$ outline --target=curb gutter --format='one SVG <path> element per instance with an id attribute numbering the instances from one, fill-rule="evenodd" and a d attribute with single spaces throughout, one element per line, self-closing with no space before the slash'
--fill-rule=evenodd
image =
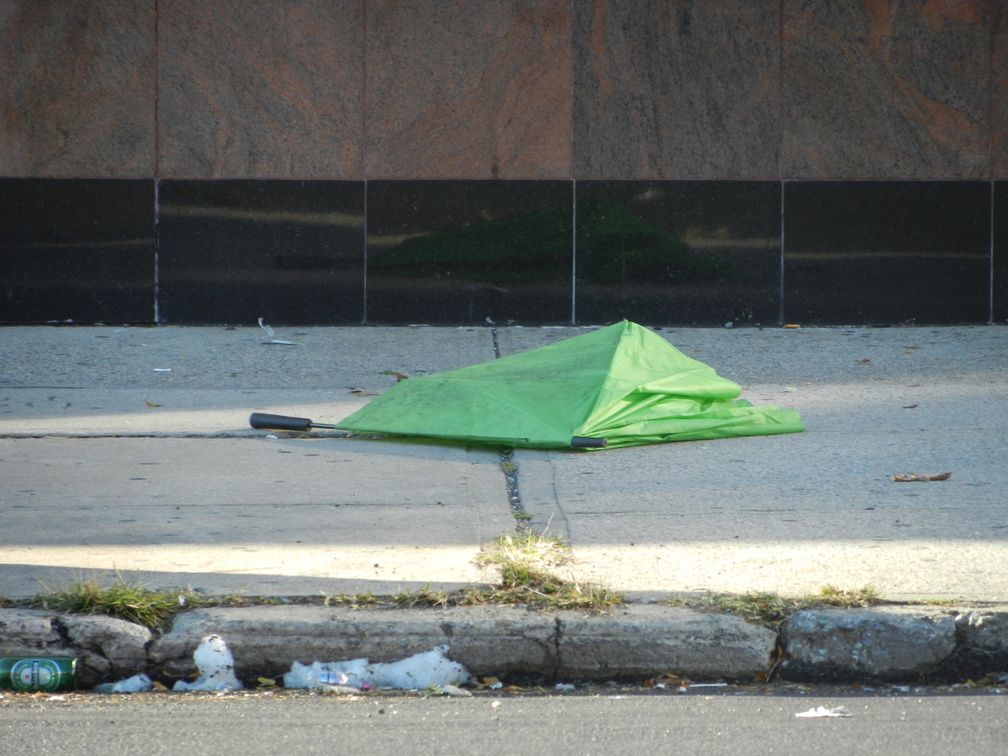
<path id="1" fill-rule="evenodd" d="M 547 612 L 492 606 L 411 609 L 304 606 L 265 606 L 195 609 L 177 615 L 169 632 L 156 636 L 145 627 L 102 615 L 81 615 L 22 608 L 0 608 L 0 656 L 77 656 L 79 685 L 84 688 L 141 674 L 174 678 L 196 675 L 193 652 L 205 635 L 221 634 L 234 656 L 238 678 L 273 677 L 289 671 L 293 662 L 334 661 L 365 657 L 373 661 L 394 661 L 447 643 L 450 657 L 478 677 L 517 674 L 584 680 L 647 678 L 671 672 L 688 678 L 748 681 L 776 678 L 792 682 L 845 681 L 915 682 L 975 678 L 1008 670 L 1008 611 L 977 608 L 927 611 L 916 607 L 877 607 L 856 610 L 822 609 L 800 611 L 777 631 L 748 623 L 736 616 L 661 605 L 642 604 L 620 606 L 603 615 L 567 611 Z"/>

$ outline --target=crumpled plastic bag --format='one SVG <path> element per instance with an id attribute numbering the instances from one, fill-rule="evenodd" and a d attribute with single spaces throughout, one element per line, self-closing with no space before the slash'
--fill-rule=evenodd
<path id="1" fill-rule="evenodd" d="M 153 683 L 150 677 L 145 674 L 139 674 L 132 677 L 113 683 L 106 683 L 98 685 L 94 688 L 94 692 L 101 693 L 124 693 L 147 692 L 153 690 Z"/>
<path id="2" fill-rule="evenodd" d="M 378 688 L 414 690 L 452 686 L 469 681 L 471 676 L 463 665 L 447 658 L 448 645 L 440 645 L 431 650 L 395 662 L 369 664 L 367 659 L 325 663 L 317 661 L 308 666 L 294 661 L 290 672 L 283 676 L 285 688 L 321 688 L 342 686 L 363 690 Z"/>
<path id="3" fill-rule="evenodd" d="M 243 686 L 234 673 L 234 659 L 221 636 L 215 634 L 204 637 L 193 655 L 199 674 L 198 678 L 191 683 L 181 680 L 177 681 L 173 687 L 173 691 L 203 691 L 240 690 Z"/>

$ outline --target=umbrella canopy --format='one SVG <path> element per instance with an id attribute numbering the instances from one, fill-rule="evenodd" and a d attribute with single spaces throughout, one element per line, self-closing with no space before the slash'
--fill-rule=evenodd
<path id="1" fill-rule="evenodd" d="M 742 391 L 736 383 L 721 377 L 710 367 L 686 356 L 660 336 L 638 324 L 623 322 L 534 350 L 448 372 L 404 380 L 335 426 L 346 431 L 455 439 L 509 446 L 543 448 L 625 446 L 675 441 L 800 432 L 804 429 L 797 412 L 771 407 L 757 407 L 737 398 Z"/>

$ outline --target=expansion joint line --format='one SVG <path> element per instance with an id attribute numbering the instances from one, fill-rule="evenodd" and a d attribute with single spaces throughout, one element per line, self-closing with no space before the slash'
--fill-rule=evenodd
<path id="1" fill-rule="evenodd" d="M 509 447 L 502 447 L 499 454 L 500 460 L 500 466 L 505 478 L 507 496 L 512 513 L 515 518 L 517 532 L 524 532 L 528 530 L 527 524 L 528 516 L 522 504 L 518 484 L 518 468 L 514 461 L 514 449 Z M 495 359 L 500 359 L 501 355 L 497 329 L 491 325 L 490 331 L 492 338 L 494 355 Z"/>
<path id="2" fill-rule="evenodd" d="M 513 461 L 514 449 L 507 447 L 502 447 L 500 451 L 500 466 L 505 478 L 506 488 L 509 505 L 516 522 L 516 532 L 528 532 L 528 516 L 522 503 L 518 485 L 518 467 Z"/>

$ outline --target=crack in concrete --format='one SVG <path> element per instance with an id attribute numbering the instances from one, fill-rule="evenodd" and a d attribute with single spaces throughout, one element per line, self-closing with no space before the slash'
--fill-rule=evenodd
<path id="1" fill-rule="evenodd" d="M 560 672 L 563 667 L 562 650 L 562 643 L 564 632 L 564 626 L 562 620 L 558 617 L 554 618 L 555 624 L 554 645 L 555 663 L 552 675 L 555 677 L 559 676 Z"/>
<path id="2" fill-rule="evenodd" d="M 527 520 L 529 519 L 522 502 L 518 482 L 518 468 L 514 461 L 514 450 L 508 447 L 502 447 L 500 453 L 500 466 L 505 478 L 506 490 L 509 506 L 516 520 L 516 529 L 520 532 L 527 530 Z"/>

